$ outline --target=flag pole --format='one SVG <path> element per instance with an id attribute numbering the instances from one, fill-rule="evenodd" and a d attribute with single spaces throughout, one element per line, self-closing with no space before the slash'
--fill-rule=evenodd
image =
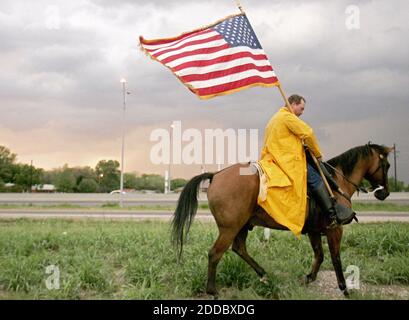
<path id="1" fill-rule="evenodd" d="M 331 198 L 335 198 L 335 197 L 329 184 L 319 164 L 317 159 L 311 151 L 309 148 L 308 150 L 317 168 L 326 188 L 328 191 Z M 289 110 L 290 112 L 294 114 L 294 112 L 280 84 L 277 85 L 277 86 L 286 104 L 286 106 Z"/>
<path id="2" fill-rule="evenodd" d="M 280 82 L 277 86 L 283 99 L 285 102 L 287 109 L 292 113 L 294 113 L 291 106 L 288 101 L 286 96 L 282 88 Z M 245 12 L 240 2 L 240 0 L 235 0 L 237 6 L 243 15 Z"/>
<path id="3" fill-rule="evenodd" d="M 277 86 L 283 99 L 285 102 L 287 109 L 292 113 L 294 113 L 291 106 L 288 101 L 286 96 L 281 86 L 281 84 L 277 84 L 279 85 Z M 235 0 L 237 6 L 242 14 L 246 13 L 245 12 L 241 4 L 240 0 Z"/>
<path id="4" fill-rule="evenodd" d="M 321 177 L 328 192 L 330 196 L 330 198 L 335 199 L 334 193 L 333 192 L 325 176 L 317 159 L 314 155 L 310 149 L 308 149 L 309 153 L 311 156 L 316 166 Z"/>
<path id="5" fill-rule="evenodd" d="M 294 112 L 284 92 L 282 88 L 280 82 L 277 86 L 283 99 L 285 102 L 286 106 L 289 110 L 290 112 L 294 114 Z"/>
<path id="6" fill-rule="evenodd" d="M 309 152 L 315 164 L 320 175 L 329 194 L 332 199 L 335 199 L 335 197 L 329 184 L 319 164 L 317 159 L 314 155 L 310 149 L 308 149 Z M 290 112 L 294 114 L 294 112 L 282 88 L 280 82 L 277 86 L 286 104 L 286 106 Z"/>
<path id="7" fill-rule="evenodd" d="M 235 0 L 237 6 L 243 15 L 245 13 L 242 6 L 241 5 L 240 0 Z"/>
<path id="8" fill-rule="evenodd" d="M 316 166 L 323 181 L 325 186 L 328 191 L 331 198 L 334 199 L 335 197 L 329 184 L 319 164 L 317 159 L 311 151 L 309 148 L 308 150 Z M 278 84 L 277 86 L 286 104 L 286 106 L 289 110 L 290 112 L 294 114 L 294 112 L 282 88 L 281 89 L 281 84 Z"/>

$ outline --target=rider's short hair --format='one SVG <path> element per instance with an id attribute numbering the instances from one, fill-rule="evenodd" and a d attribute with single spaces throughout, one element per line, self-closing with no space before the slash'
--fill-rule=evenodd
<path id="1" fill-rule="evenodd" d="M 292 95 L 288 98 L 288 102 L 291 104 L 295 103 L 296 105 L 300 104 L 303 99 L 304 103 L 306 102 L 305 98 L 299 95 L 295 94 L 294 94 Z"/>

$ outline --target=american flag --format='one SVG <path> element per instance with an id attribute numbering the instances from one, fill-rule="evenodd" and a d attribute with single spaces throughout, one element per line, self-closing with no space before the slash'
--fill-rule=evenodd
<path id="1" fill-rule="evenodd" d="M 147 40 L 140 36 L 140 45 L 147 54 L 170 69 L 180 80 L 186 86 L 201 99 L 206 99 L 220 95 L 224 95 L 254 86 L 275 86 L 279 83 L 270 63 L 255 34 L 246 15 L 242 14 L 230 16 L 207 27 L 183 34 L 177 37 L 164 39 Z"/>

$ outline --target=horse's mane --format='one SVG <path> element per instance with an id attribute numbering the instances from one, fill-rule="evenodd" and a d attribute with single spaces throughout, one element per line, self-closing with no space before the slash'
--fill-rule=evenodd
<path id="1" fill-rule="evenodd" d="M 353 171 L 355 166 L 360 159 L 367 160 L 372 154 L 372 149 L 374 149 L 379 153 L 386 156 L 388 154 L 386 146 L 376 145 L 378 144 L 372 144 L 369 142 L 368 144 L 361 146 L 354 147 L 343 153 L 327 161 L 331 166 L 335 167 L 339 166 L 346 177 L 350 176 Z M 330 173 L 334 176 L 334 170 L 330 169 Z"/>

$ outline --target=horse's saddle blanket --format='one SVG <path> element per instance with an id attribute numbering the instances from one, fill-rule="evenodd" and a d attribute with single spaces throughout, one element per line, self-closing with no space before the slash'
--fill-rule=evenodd
<path id="1" fill-rule="evenodd" d="M 260 179 L 259 188 L 259 194 L 258 196 L 259 200 L 263 202 L 264 201 L 267 199 L 267 178 L 262 168 L 258 163 L 259 162 L 250 162 L 250 166 L 253 166 L 257 171 Z"/>

